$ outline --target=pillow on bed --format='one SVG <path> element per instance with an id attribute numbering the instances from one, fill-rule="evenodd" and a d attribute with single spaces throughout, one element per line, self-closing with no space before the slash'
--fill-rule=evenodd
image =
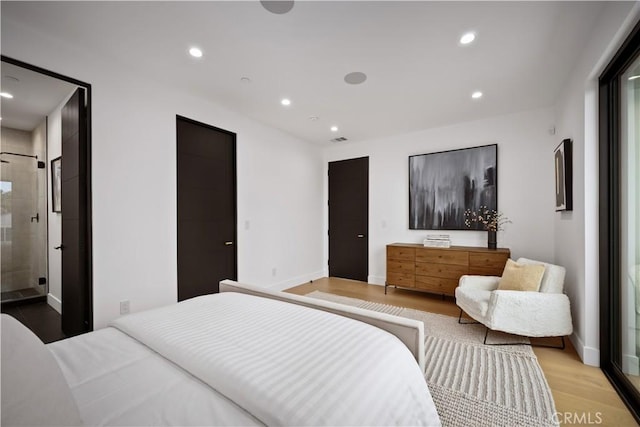
<path id="1" fill-rule="evenodd" d="M 2 393 L 1 414 L 1 425 L 6 426 L 80 426 L 82 422 L 74 399 L 60 368 L 50 351 L 35 334 L 11 316 L 2 313 L 0 320 L 1 324 L 1 389 Z"/>

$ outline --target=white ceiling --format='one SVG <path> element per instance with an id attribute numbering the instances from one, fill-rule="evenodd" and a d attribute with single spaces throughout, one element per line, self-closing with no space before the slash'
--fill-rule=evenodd
<path id="1" fill-rule="evenodd" d="M 43 122 L 44 118 L 58 106 L 77 86 L 71 84 L 61 80 L 57 79 L 4 62 L 0 63 L 1 91 L 10 93 L 15 98 L 9 99 L 2 97 L 0 106 L 1 126 L 26 131 L 31 131 Z"/>
<path id="2" fill-rule="evenodd" d="M 558 95 L 589 38 L 589 32 L 602 8 L 603 2 L 457 2 L 297 1 L 289 14 L 277 15 L 264 10 L 259 1 L 224 2 L 2 2 L 2 22 L 15 21 L 63 41 L 91 50 L 118 65 L 131 67 L 134 73 L 204 96 L 236 111 L 308 141 L 329 144 L 329 140 L 341 135 L 352 141 L 381 137 L 555 104 Z M 362 85 L 347 85 L 343 79 L 347 72 L 362 71 L 369 77 Z M 478 33 L 475 43 L 461 48 L 457 40 L 470 29 Z M 205 52 L 201 61 L 190 57 L 186 50 L 195 44 Z M 479 100 L 471 100 L 471 93 L 480 89 L 485 95 Z M 292 106 L 281 107 L 280 98 L 291 98 Z M 241 77 L 249 77 L 252 83 L 241 83 Z M 340 127 L 336 134 L 328 129 L 333 125 Z"/>

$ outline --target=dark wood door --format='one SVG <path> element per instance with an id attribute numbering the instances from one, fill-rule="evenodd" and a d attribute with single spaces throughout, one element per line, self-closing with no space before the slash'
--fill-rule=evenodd
<path id="1" fill-rule="evenodd" d="M 366 282 L 368 278 L 368 203 L 369 161 L 368 157 L 329 162 L 329 275 L 333 277 L 347 278 Z"/>
<path id="2" fill-rule="evenodd" d="M 177 215 L 178 301 L 201 295 L 219 292 L 219 281 L 225 279 L 237 280 L 236 219 L 236 134 L 200 123 L 177 116 Z"/>
<path id="3" fill-rule="evenodd" d="M 62 330 L 68 336 L 75 335 L 91 330 L 91 318 L 90 284 L 88 266 L 88 184 L 88 168 L 87 119 L 85 101 L 85 90 L 79 87 L 63 108 L 61 113 L 62 151 L 61 182 L 62 244 Z"/>

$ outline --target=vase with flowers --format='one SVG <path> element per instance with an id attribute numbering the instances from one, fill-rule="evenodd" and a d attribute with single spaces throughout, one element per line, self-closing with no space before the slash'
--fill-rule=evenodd
<path id="1" fill-rule="evenodd" d="M 497 231 L 501 231 L 504 230 L 504 225 L 512 222 L 504 213 L 489 209 L 485 206 L 481 206 L 478 210 L 467 209 L 465 212 L 465 226 L 471 228 L 473 224 L 482 226 L 486 230 L 488 231 L 488 242 L 487 247 L 490 249 L 497 249 Z"/>

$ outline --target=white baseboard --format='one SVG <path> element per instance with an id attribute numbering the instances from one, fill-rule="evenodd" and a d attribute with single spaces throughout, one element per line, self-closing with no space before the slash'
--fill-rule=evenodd
<path id="1" fill-rule="evenodd" d="M 574 333 L 569 337 L 576 351 L 583 363 L 590 366 L 599 367 L 600 365 L 600 354 L 599 349 L 592 347 L 585 346 L 581 339 Z"/>
<path id="2" fill-rule="evenodd" d="M 310 281 L 325 277 L 324 270 L 300 276 L 281 282 L 267 286 L 266 288 L 276 291 L 280 291 L 303 284 Z"/>
<path id="3" fill-rule="evenodd" d="M 380 285 L 384 286 L 386 279 L 385 277 L 369 275 L 368 278 L 368 282 L 369 284 Z"/>
<path id="4" fill-rule="evenodd" d="M 583 350 L 584 346 L 581 339 L 577 336 L 575 332 L 569 337 L 569 338 L 575 349 L 580 359 L 584 361 L 583 354 Z"/>
<path id="5" fill-rule="evenodd" d="M 584 354 L 583 359 L 583 363 L 590 366 L 599 367 L 600 365 L 600 352 L 598 348 L 591 347 L 585 346 L 583 354 Z"/>
<path id="6" fill-rule="evenodd" d="M 60 314 L 62 313 L 62 305 L 61 300 L 56 297 L 50 293 L 48 293 L 47 296 L 47 301 L 48 305 L 52 307 L 54 309 Z"/>

